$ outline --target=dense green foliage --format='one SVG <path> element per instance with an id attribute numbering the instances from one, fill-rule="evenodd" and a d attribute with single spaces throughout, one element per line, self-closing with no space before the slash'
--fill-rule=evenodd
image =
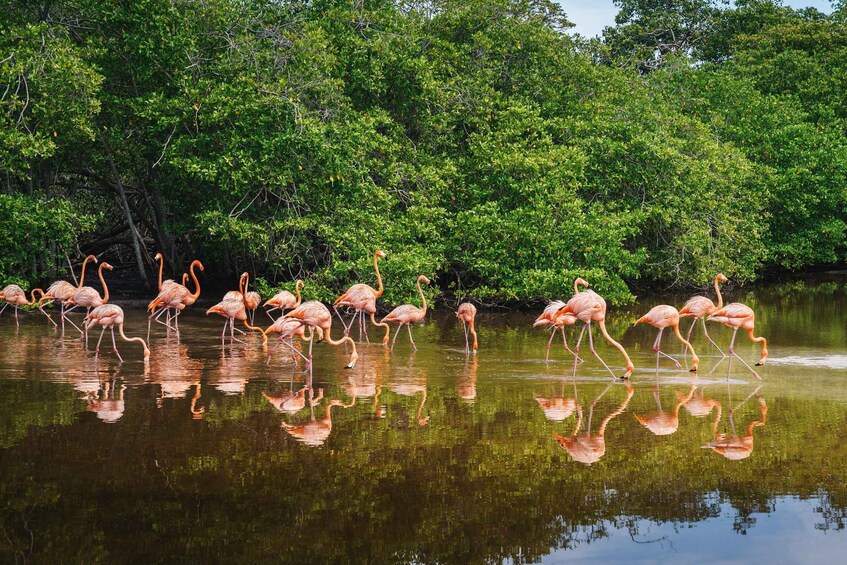
<path id="1" fill-rule="evenodd" d="M 623 302 L 638 284 L 700 285 L 720 270 L 742 283 L 776 268 L 798 269 L 844 262 L 847 245 L 847 29 L 843 5 L 830 15 L 754 0 L 736 2 L 620 0 L 617 25 L 606 30 L 603 41 L 584 41 L 564 33 L 569 24 L 558 5 L 546 0 L 474 0 L 469 2 L 152 0 L 118 3 L 107 0 L 5 1 L 0 15 L 0 164 L 6 173 L 0 231 L 4 243 L 0 278 L 19 277 L 34 282 L 60 275 L 66 257 L 95 252 L 150 277 L 152 254 L 161 249 L 176 275 L 192 257 L 205 261 L 205 281 L 227 282 L 246 268 L 273 286 L 306 277 L 311 297 L 327 299 L 354 281 L 372 282 L 372 250 L 385 249 L 386 301 L 393 303 L 413 298 L 415 276 L 424 272 L 437 280 L 433 290 L 495 302 L 565 296 L 575 275 L 584 276 L 613 301 Z M 20 245 L 23 223 L 57 234 L 52 245 Z"/>

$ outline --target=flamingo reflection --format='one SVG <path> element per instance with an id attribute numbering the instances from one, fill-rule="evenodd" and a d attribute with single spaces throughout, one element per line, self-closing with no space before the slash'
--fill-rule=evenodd
<path id="1" fill-rule="evenodd" d="M 478 358 L 474 356 L 465 361 L 465 370 L 464 374 L 460 376 L 457 385 L 457 393 L 460 399 L 469 404 L 474 402 L 476 398 L 477 392 L 476 388 L 477 380 Z"/>
<path id="2" fill-rule="evenodd" d="M 612 420 L 625 411 L 628 404 L 634 393 L 632 386 L 628 382 L 626 388 L 627 394 L 623 402 L 603 420 L 596 434 L 590 432 L 594 406 L 606 393 L 611 388 L 611 384 L 590 404 L 589 419 L 586 432 L 579 433 L 583 418 L 582 406 L 577 402 L 576 408 L 578 416 L 577 423 L 573 435 L 569 436 L 562 436 L 554 433 L 554 438 L 571 456 L 574 460 L 581 463 L 590 464 L 597 462 L 604 456 L 606 447 L 605 442 L 605 429 Z"/>
<path id="3" fill-rule="evenodd" d="M 123 384 L 117 388 L 117 396 L 110 381 L 105 381 L 97 392 L 89 392 L 86 398 L 88 404 L 87 409 L 90 412 L 94 412 L 101 421 L 108 423 L 113 423 L 120 419 L 123 415 L 125 410 L 125 405 L 124 392 L 127 387 Z"/>
<path id="4" fill-rule="evenodd" d="M 672 412 L 665 412 L 661 405 L 660 390 L 658 385 L 654 388 L 653 395 L 657 406 L 657 410 L 644 415 L 634 414 L 636 420 L 655 435 L 659 436 L 670 435 L 677 431 L 679 423 L 679 414 L 681 407 L 692 399 L 696 386 L 692 386 L 688 393 L 681 397 L 678 396 L 678 401 Z"/>
<path id="5" fill-rule="evenodd" d="M 332 423 L 331 412 L 332 408 L 338 406 L 346 408 L 352 407 L 357 402 L 354 396 L 350 403 L 346 404 L 338 399 L 333 399 L 328 402 L 323 418 L 318 419 L 315 417 L 314 406 L 310 405 L 310 420 L 299 424 L 290 424 L 285 421 L 281 422 L 281 427 L 290 435 L 303 444 L 313 447 L 317 447 L 323 445 L 328 438 L 332 430 Z"/>
<path id="6" fill-rule="evenodd" d="M 734 413 L 745 403 L 756 394 L 761 387 L 758 387 L 747 397 L 729 411 L 729 422 L 732 433 L 729 435 L 717 432 L 719 420 L 716 420 L 713 430 L 714 441 L 709 442 L 704 448 L 711 449 L 726 458 L 733 461 L 746 459 L 751 455 L 754 447 L 754 441 L 753 432 L 754 428 L 765 425 L 768 408 L 764 397 L 758 397 L 761 418 L 750 423 L 744 436 L 737 436 L 734 421 Z"/>

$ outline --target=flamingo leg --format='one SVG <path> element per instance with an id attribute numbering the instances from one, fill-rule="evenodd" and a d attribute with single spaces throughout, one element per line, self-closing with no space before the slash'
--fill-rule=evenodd
<path id="1" fill-rule="evenodd" d="M 566 337 L 564 325 L 561 329 L 561 331 L 563 339 L 563 345 L 565 349 L 565 350 L 574 355 L 575 355 L 578 362 L 582 362 L 584 361 L 580 358 L 578 356 L 574 351 L 572 351 L 568 345 Z"/>
<path id="2" fill-rule="evenodd" d="M 277 307 L 274 307 L 270 309 L 265 311 L 267 315 L 271 320 L 273 323 L 275 320 L 272 315 L 271 317 L 270 311 L 271 312 L 278 309 Z"/>
<path id="3" fill-rule="evenodd" d="M 417 348 L 412 337 L 411 327 L 409 323 L 406 324 L 408 330 L 410 341 L 414 349 L 414 351 L 417 351 Z"/>
<path id="4" fill-rule="evenodd" d="M 0 310 L 0 314 L 1 316 L 4 310 L 8 307 L 9 303 L 6 303 Z"/>
<path id="5" fill-rule="evenodd" d="M 58 327 L 58 325 L 47 312 L 43 309 L 43 305 L 38 305 L 38 310 L 47 317 L 50 322 L 53 323 L 54 327 Z M 53 301 L 52 300 L 47 303 L 52 305 Z"/>
<path id="6" fill-rule="evenodd" d="M 234 341 L 241 343 L 246 345 L 246 342 L 243 341 L 234 337 L 235 324 L 233 323 L 235 322 L 234 318 L 229 320 L 230 329 L 231 337 L 231 343 Z"/>
<path id="7" fill-rule="evenodd" d="M 120 354 L 116 345 L 116 342 L 114 332 L 114 327 L 111 327 L 110 329 L 113 345 L 113 349 L 115 353 L 118 358 L 119 362 L 123 363 L 123 360 Z"/>
<path id="8" fill-rule="evenodd" d="M 362 327 L 364 331 L 365 339 L 367 344 L 370 344 L 369 338 L 367 330 L 367 320 L 366 320 L 364 311 L 360 312 L 362 323 Z"/>
<path id="9" fill-rule="evenodd" d="M 587 324 L 588 328 L 589 342 L 590 346 L 590 350 L 606 369 L 608 371 L 609 371 L 613 378 L 617 378 L 614 373 L 608 366 L 595 350 L 593 342 L 593 337 L 590 322 Z"/>
<path id="10" fill-rule="evenodd" d="M 19 322 L 18 311 L 19 310 L 17 306 L 14 306 L 15 313 L 15 317 L 16 325 L 19 326 Z"/>
<path id="11" fill-rule="evenodd" d="M 397 331 L 396 331 L 393 339 L 392 340 L 391 350 L 393 350 L 394 344 L 395 346 L 396 339 L 398 335 L 401 328 L 402 328 L 402 324 L 401 324 L 399 325 L 398 326 Z"/>
<path id="12" fill-rule="evenodd" d="M 552 341 L 556 333 L 557 329 L 555 326 L 551 332 L 551 333 L 550 337 L 546 346 L 546 353 L 545 362 L 549 364 L 549 355 Z"/>
<path id="13" fill-rule="evenodd" d="M 306 361 L 307 368 L 310 373 L 311 373 L 312 369 L 312 358 L 313 360 L 312 348 L 314 340 L 310 340 L 309 345 L 309 351 L 308 358 Z M 311 376 L 310 378 L 310 382 L 309 383 L 311 387 Z M 352 326 L 352 321 L 351 324 Z"/>
<path id="14" fill-rule="evenodd" d="M 469 337 L 469 333 L 467 324 L 463 321 L 463 328 L 466 341 L 466 345 L 465 352 L 468 353 L 470 352 Z M 548 346 L 548 350 L 549 352 L 549 348 Z"/>
<path id="15" fill-rule="evenodd" d="M 727 356 L 708 334 L 706 323 L 704 318 L 701 318 L 702 324 L 703 324 L 704 332 L 707 338 L 723 357 L 726 358 Z"/>
<path id="16" fill-rule="evenodd" d="M 734 343 L 738 328 L 734 328 L 733 335 L 730 344 L 729 348 L 729 352 L 730 356 L 733 356 L 739 360 L 746 367 L 750 370 L 757 380 L 763 380 L 761 376 L 748 364 L 739 356 L 734 352 Z"/>
<path id="17" fill-rule="evenodd" d="M 69 323 L 82 334 L 83 332 L 71 319 L 66 316 L 65 317 L 65 318 L 68 322 Z M 66 311 L 65 312 L 66 315 L 70 310 L 70 309 Z"/>
<path id="18" fill-rule="evenodd" d="M 687 333 L 686 338 L 687 341 L 690 341 L 691 336 L 697 320 L 695 317 Z M 699 318 L 702 320 L 705 318 Z M 705 326 L 705 320 L 704 322 L 704 328 Z"/>
<path id="19" fill-rule="evenodd" d="M 103 325 L 95 350 L 95 358 L 99 357 L 99 352 L 100 346 L 106 327 L 104 326 Z"/>
<path id="20" fill-rule="evenodd" d="M 227 319 L 223 328 L 222 334 L 221 335 L 222 343 L 225 342 L 225 336 L 227 328 L 229 324 L 229 319 Z"/>
<path id="21" fill-rule="evenodd" d="M 348 326 L 341 315 L 337 308 L 334 305 L 333 309 L 335 313 L 336 313 L 344 328 L 344 334 L 345 336 L 349 335 L 350 328 Z M 351 324 L 352 326 L 352 322 L 351 320 Z"/>
<path id="22" fill-rule="evenodd" d="M 681 369 L 681 365 L 677 360 L 665 353 L 661 351 L 660 347 L 661 343 L 661 339 L 663 332 L 664 328 L 660 328 L 654 346 L 654 350 L 657 354 L 657 367 L 658 365 L 658 358 L 660 355 L 665 357 L 669 359 L 674 362 L 677 367 Z"/>

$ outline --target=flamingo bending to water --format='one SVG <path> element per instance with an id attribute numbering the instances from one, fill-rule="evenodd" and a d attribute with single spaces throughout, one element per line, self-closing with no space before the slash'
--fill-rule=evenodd
<path id="1" fill-rule="evenodd" d="M 263 346 L 267 344 L 267 337 L 261 328 L 249 325 L 244 300 L 238 300 L 228 299 L 220 302 L 207 310 L 206 314 L 215 313 L 225 317 L 226 321 L 221 336 L 223 343 L 228 325 L 230 329 L 231 342 L 235 341 L 244 342 L 234 337 L 234 326 L 235 320 L 241 321 L 248 329 L 262 333 Z"/>
<path id="2" fill-rule="evenodd" d="M 98 259 L 93 255 L 88 255 L 84 260 L 82 266 L 80 279 L 77 286 L 63 280 L 57 281 L 51 284 L 39 301 L 39 308 L 56 327 L 57 325 L 47 313 L 43 309 L 43 302 L 46 300 L 51 301 L 58 301 L 61 308 L 61 318 L 63 330 L 65 321 L 65 304 L 73 295 L 73 293 L 84 285 L 85 271 L 88 261 L 93 260 L 96 264 Z"/>
<path id="3" fill-rule="evenodd" d="M 653 346 L 653 350 L 657 355 L 657 367 L 658 365 L 658 355 L 662 355 L 670 359 L 676 364 L 677 368 L 682 368 L 677 360 L 671 357 L 660 350 L 660 345 L 663 332 L 666 327 L 673 327 L 676 337 L 691 351 L 692 357 L 692 367 L 689 372 L 696 372 L 699 364 L 699 359 L 696 354 L 693 347 L 681 334 L 679 330 L 679 322 L 680 314 L 673 306 L 665 305 L 660 305 L 653 308 L 645 315 L 634 322 L 633 326 L 645 322 L 659 329 L 658 334 Z"/>
<path id="4" fill-rule="evenodd" d="M 333 340 L 331 336 L 332 315 L 325 305 L 317 301 L 307 301 L 286 314 L 283 319 L 296 320 L 303 326 L 309 326 L 316 330 L 322 330 L 325 341 L 331 345 L 336 346 L 348 341 L 353 349 L 350 360 L 346 368 L 353 368 L 358 358 L 355 342 L 347 335 L 337 341 Z M 313 339 L 309 341 L 309 349 L 308 358 L 292 348 L 292 350 L 305 359 L 307 366 L 311 371 L 312 363 L 312 348 L 314 341 Z M 291 336 L 297 331 L 292 324 L 286 331 L 280 334 L 280 341 Z"/>
<path id="5" fill-rule="evenodd" d="M 741 303 L 732 303 L 724 307 L 716 310 L 710 314 L 707 320 L 717 322 L 727 326 L 733 328 L 733 332 L 729 348 L 729 355 L 738 358 L 753 374 L 758 380 L 762 380 L 762 377 L 740 357 L 734 351 L 734 343 L 738 329 L 742 328 L 747 331 L 752 342 L 762 342 L 761 357 L 755 366 L 760 366 L 764 365 L 768 356 L 767 345 L 767 341 L 763 336 L 755 337 L 754 332 L 755 314 L 751 308 Z"/>
<path id="6" fill-rule="evenodd" d="M 474 327 L 477 310 L 473 304 L 467 302 L 459 305 L 455 316 L 462 322 L 466 340 L 466 353 L 470 352 L 469 337 L 469 331 L 473 338 L 473 353 L 476 354 L 478 347 L 477 335 Z"/>
<path id="7" fill-rule="evenodd" d="M 96 307 L 87 315 L 84 322 L 84 326 L 87 332 L 93 326 L 98 325 L 102 327 L 101 334 L 98 340 L 96 348 L 96 354 L 99 354 L 100 344 L 104 333 L 107 328 L 110 329 L 113 343 L 113 350 L 120 362 L 123 362 L 116 345 L 114 330 L 116 325 L 121 336 L 125 341 L 132 342 L 138 342 L 142 345 L 144 353 L 144 362 L 148 364 L 149 360 L 150 352 L 144 339 L 140 337 L 128 338 L 124 332 L 124 313 L 121 307 L 113 304 L 104 304 Z"/>
<path id="8" fill-rule="evenodd" d="M 388 322 L 399 324 L 392 341 L 391 349 L 393 349 L 398 333 L 405 323 L 409 332 L 410 341 L 415 351 L 417 351 L 417 347 L 413 341 L 410 324 L 419 322 L 423 320 L 426 314 L 427 307 L 425 297 L 420 285 L 423 280 L 428 286 L 431 282 L 425 275 L 420 275 L 417 280 L 416 284 L 422 299 L 422 308 L 409 304 L 398 306 L 381 320 L 383 323 Z"/>
<path id="9" fill-rule="evenodd" d="M 551 334 L 546 347 L 546 354 L 545 361 L 549 363 L 549 355 L 551 344 L 557 330 L 561 330 L 564 349 L 570 353 L 576 355 L 569 347 L 566 339 L 565 330 L 565 326 L 570 326 L 576 324 L 577 318 L 573 314 L 566 312 L 560 312 L 565 305 L 564 301 L 558 300 L 550 302 L 542 313 L 534 322 L 533 327 L 540 326 L 545 326 L 552 327 Z M 588 287 L 589 283 L 580 277 L 574 280 L 574 295 L 579 294 L 579 285 Z M 582 362 L 582 359 L 577 357 L 577 361 Z"/>
<path id="10" fill-rule="evenodd" d="M 0 300 L 5 301 L 7 304 L 0 310 L 0 314 L 10 303 L 15 311 L 15 323 L 19 325 L 18 315 L 18 311 L 21 306 L 30 306 L 34 305 L 38 302 L 35 298 L 35 293 L 39 292 L 43 298 L 44 292 L 41 288 L 36 288 L 31 290 L 30 295 L 31 299 L 27 302 L 25 291 L 18 285 L 13 284 L 5 286 L 0 293 Z"/>
<path id="11" fill-rule="evenodd" d="M 693 320 L 685 339 L 690 340 L 695 325 L 698 319 L 701 320 L 706 337 L 719 352 L 726 358 L 726 355 L 708 334 L 707 328 L 705 322 L 706 317 L 715 311 L 723 307 L 723 298 L 720 291 L 719 282 L 727 282 L 727 277 L 722 274 L 717 274 L 714 280 L 714 286 L 718 302 L 717 306 L 708 298 L 704 296 L 695 296 L 690 298 L 679 312 L 679 317 L 692 317 Z"/>

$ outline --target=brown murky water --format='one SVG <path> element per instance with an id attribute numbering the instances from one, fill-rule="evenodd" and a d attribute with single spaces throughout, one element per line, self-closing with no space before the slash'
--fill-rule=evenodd
<path id="1" fill-rule="evenodd" d="M 247 335 L 247 345 L 220 345 L 221 318 L 204 317 L 198 305 L 182 316 L 180 338 L 153 327 L 150 364 L 144 367 L 138 345 L 117 343 L 126 362 L 119 364 L 106 346 L 94 357 L 95 332 L 87 345 L 71 329 L 63 337 L 42 318 L 28 314 L 17 328 L 7 311 L 0 319 L 0 561 L 7 562 L 438 562 L 602 560 L 607 561 L 739 561 L 815 562 L 847 556 L 847 537 L 841 534 L 847 513 L 847 388 L 847 285 L 837 275 L 825 282 L 787 283 L 728 295 L 756 309 L 757 331 L 767 337 L 771 356 L 758 383 L 739 362 L 722 360 L 698 330 L 693 341 L 703 362 L 697 376 L 656 359 L 651 350 L 655 329 L 628 325 L 657 300 L 609 313 L 609 331 L 627 347 L 637 367 L 629 385 L 612 378 L 584 347 L 585 362 L 576 367 L 555 339 L 550 364 L 543 363 L 548 332 L 530 327 L 536 313 L 479 314 L 480 353 L 467 358 L 461 326 L 446 308 L 438 308 L 414 332 L 419 351 L 412 352 L 404 329 L 393 352 L 379 345 L 360 344 L 360 360 L 353 370 L 344 370 L 350 352 L 319 343 L 311 380 L 280 348 L 269 366 L 258 338 Z M 127 309 L 127 334 L 144 336 L 148 330 L 142 310 Z M 598 351 L 619 375 L 624 364 L 615 349 L 598 342 Z M 748 363 L 757 360 L 759 349 L 739 334 L 737 350 Z M 681 345 L 666 334 L 663 349 L 686 365 Z M 710 332 L 721 346 L 728 345 L 730 330 L 716 325 Z"/>

